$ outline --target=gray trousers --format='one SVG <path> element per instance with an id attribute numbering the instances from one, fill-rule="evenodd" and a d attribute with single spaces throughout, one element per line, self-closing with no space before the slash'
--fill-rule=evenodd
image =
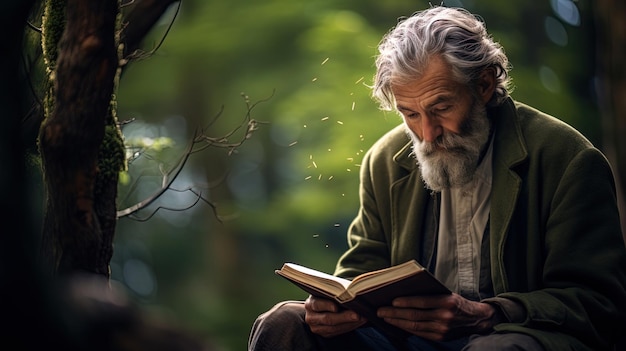
<path id="1" fill-rule="evenodd" d="M 372 327 L 363 327 L 351 332 L 333 338 L 325 338 L 311 332 L 304 320 L 304 305 L 302 301 L 286 301 L 278 304 L 268 311 L 258 317 L 254 323 L 249 337 L 248 346 L 248 351 L 261 351 L 265 350 L 278 351 L 296 350 L 301 351 L 344 350 L 427 351 L 468 351 L 487 350 L 500 351 L 513 350 L 544 351 L 543 347 L 532 337 L 522 334 L 498 334 L 478 335 L 445 342 L 436 342 L 423 339 L 416 336 L 409 337 L 400 344 L 391 341 Z"/>

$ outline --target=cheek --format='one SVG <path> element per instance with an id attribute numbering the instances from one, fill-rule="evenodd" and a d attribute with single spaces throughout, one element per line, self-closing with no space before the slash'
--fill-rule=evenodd
<path id="1" fill-rule="evenodd" d="M 447 123 L 442 123 L 442 128 L 448 132 L 451 133 L 459 135 L 462 131 L 462 123 L 457 121 L 450 121 Z"/>
<path id="2" fill-rule="evenodd" d="M 463 131 L 464 124 L 467 119 L 469 111 L 459 111 L 459 112 L 445 116 L 441 118 L 439 123 L 442 129 L 450 133 L 457 134 L 461 134 Z"/>
<path id="3" fill-rule="evenodd" d="M 403 118 L 405 125 L 421 140 L 423 139 L 422 136 L 421 124 L 417 121 L 419 120 L 413 119 Z"/>

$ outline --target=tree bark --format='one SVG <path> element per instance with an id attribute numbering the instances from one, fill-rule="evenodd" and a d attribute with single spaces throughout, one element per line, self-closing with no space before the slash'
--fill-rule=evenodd
<path id="1" fill-rule="evenodd" d="M 626 240 L 626 202 L 624 195 L 626 187 L 626 71 L 624 64 L 626 57 L 626 3 L 622 0 L 597 0 L 595 4 L 595 16 L 597 39 L 599 89 L 598 96 L 603 117 L 604 135 L 604 149 L 613 167 L 616 177 L 616 183 L 618 190 L 618 199 L 622 222 L 622 232 Z"/>
<path id="2" fill-rule="evenodd" d="M 66 25 L 58 47 L 58 57 L 54 74 L 54 97 L 53 108 L 42 124 L 39 139 L 47 195 L 42 242 L 47 266 L 52 272 L 67 273 L 78 270 L 108 275 L 108 260 L 102 256 L 102 233 L 94 205 L 94 193 L 99 149 L 104 135 L 106 118 L 109 110 L 118 62 L 115 40 L 116 17 L 119 3 L 115 0 L 68 0 L 66 8 Z"/>
<path id="3" fill-rule="evenodd" d="M 117 187 L 119 171 L 125 167 L 125 153 L 122 135 L 117 125 L 115 94 L 120 71 L 118 46 L 122 41 L 126 54 L 137 50 L 145 36 L 172 3 L 179 0 L 136 0 L 123 23 L 116 23 L 120 9 L 118 0 L 81 1 L 77 0 L 50 0 L 44 22 L 43 42 L 44 58 L 50 80 L 44 101 L 46 115 L 39 131 L 39 145 L 42 161 L 46 200 L 42 238 L 42 258 L 50 274 L 63 274 L 82 270 L 110 277 L 109 265 L 112 255 L 117 219 Z M 116 36 L 120 28 L 122 39 Z"/>

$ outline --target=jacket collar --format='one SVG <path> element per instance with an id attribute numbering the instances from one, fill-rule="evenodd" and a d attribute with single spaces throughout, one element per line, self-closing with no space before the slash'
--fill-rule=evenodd
<path id="1" fill-rule="evenodd" d="M 417 166 L 417 161 L 413 154 L 412 145 L 412 141 L 409 140 L 394 156 L 393 159 L 398 165 L 410 171 L 414 170 Z"/>
<path id="2" fill-rule="evenodd" d="M 498 155 L 494 159 L 494 167 L 496 162 L 510 170 L 525 161 L 528 156 L 527 148 L 521 130 L 520 121 L 514 101 L 510 97 L 503 103 L 490 111 L 495 128 L 494 152 Z"/>

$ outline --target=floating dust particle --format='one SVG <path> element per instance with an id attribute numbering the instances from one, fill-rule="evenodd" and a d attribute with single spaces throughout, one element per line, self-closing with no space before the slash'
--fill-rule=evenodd
<path id="1" fill-rule="evenodd" d="M 329 248 L 329 244 L 325 244 L 325 248 Z"/>
<path id="2" fill-rule="evenodd" d="M 311 179 L 311 176 L 308 176 L 304 179 L 307 180 Z"/>
<path id="3" fill-rule="evenodd" d="M 318 168 L 316 162 L 314 161 L 312 161 L 313 166 L 316 168 Z"/>
<path id="4" fill-rule="evenodd" d="M 332 149 L 330 148 L 329 147 L 328 152 L 331 152 Z"/>
<path id="5" fill-rule="evenodd" d="M 297 141 L 295 141 L 291 143 L 288 145 L 290 147 L 295 145 L 299 142 Z"/>
<path id="6" fill-rule="evenodd" d="M 330 58 L 326 58 L 321 64 L 322 65 L 324 65 L 329 59 Z"/>
<path id="7" fill-rule="evenodd" d="M 354 111 L 355 107 L 355 102 L 352 102 L 352 105 L 351 110 Z"/>
<path id="8" fill-rule="evenodd" d="M 307 125 L 305 124 L 304 123 L 303 128 L 307 128 Z"/>
<path id="9" fill-rule="evenodd" d="M 344 197 L 345 197 L 345 193 L 342 193 L 341 196 Z"/>
<path id="10" fill-rule="evenodd" d="M 362 77 L 358 79 L 355 83 L 356 84 L 357 84 L 364 80 L 364 77 Z"/>
<path id="11" fill-rule="evenodd" d="M 316 82 L 317 81 L 317 77 L 316 77 L 312 79 L 312 82 Z"/>
<path id="12" fill-rule="evenodd" d="M 337 121 L 338 124 L 343 125 L 343 122 L 341 121 Z"/>
<path id="13" fill-rule="evenodd" d="M 325 117 L 324 117 L 320 120 L 325 121 L 329 119 L 329 117 L 327 116 Z"/>

